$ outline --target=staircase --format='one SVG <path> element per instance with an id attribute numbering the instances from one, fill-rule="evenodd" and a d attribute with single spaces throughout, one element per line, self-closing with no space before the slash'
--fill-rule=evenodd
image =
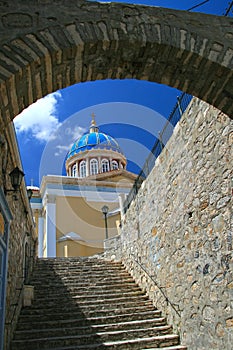
<path id="1" fill-rule="evenodd" d="M 38 259 L 31 282 L 29 283 L 35 286 L 35 297 L 32 306 L 23 308 L 20 315 L 18 323 L 11 346 L 11 350 L 29 350 L 44 349 L 48 350 L 83 349 L 116 349 L 120 350 L 133 349 L 146 349 L 185 350 L 186 347 L 179 345 L 179 337 L 172 333 L 172 327 L 166 324 L 166 320 L 136 284 L 120 263 L 111 262 L 95 257 L 86 258 L 68 258 Z"/>

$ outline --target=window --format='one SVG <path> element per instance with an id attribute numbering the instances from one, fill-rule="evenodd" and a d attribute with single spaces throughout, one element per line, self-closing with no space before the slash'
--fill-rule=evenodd
<path id="1" fill-rule="evenodd" d="M 91 175 L 99 174 L 98 173 L 98 161 L 96 159 L 92 159 L 90 162 L 90 171 Z"/>
<path id="2" fill-rule="evenodd" d="M 79 169 L 80 169 L 80 176 L 81 178 L 86 177 L 86 161 L 81 161 Z"/>
<path id="3" fill-rule="evenodd" d="M 112 170 L 118 170 L 119 166 L 118 168 L 118 164 L 117 161 L 113 160 L 112 163 Z"/>
<path id="4" fill-rule="evenodd" d="M 109 170 L 109 163 L 107 159 L 103 159 L 105 160 L 102 160 L 102 172 L 108 172 Z"/>
<path id="5" fill-rule="evenodd" d="M 75 163 L 72 167 L 72 175 L 70 176 L 74 177 L 77 177 L 77 167 Z"/>

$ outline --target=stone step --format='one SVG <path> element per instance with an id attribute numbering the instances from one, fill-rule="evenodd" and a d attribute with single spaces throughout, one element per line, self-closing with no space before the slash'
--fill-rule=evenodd
<path id="1" fill-rule="evenodd" d="M 164 329 L 168 326 L 170 330 L 172 327 L 165 325 L 165 318 L 151 318 L 153 319 L 140 320 L 123 322 L 99 324 L 93 324 L 86 322 L 85 326 L 80 326 L 73 327 L 65 325 L 64 324 L 59 327 L 50 327 L 52 328 L 47 327 L 43 329 L 39 328 L 41 327 L 37 323 L 35 328 L 31 328 L 30 330 L 26 329 L 19 330 L 15 332 L 15 340 L 22 339 L 32 338 L 34 339 L 42 337 L 49 335 L 54 337 L 61 335 L 65 335 L 86 334 L 96 332 L 108 332 L 124 330 L 129 330 L 133 327 L 135 329 L 139 329 L 143 327 L 151 328 L 153 327 L 159 330 L 159 327 L 164 327 Z"/>
<path id="2" fill-rule="evenodd" d="M 89 294 L 96 292 L 97 294 L 116 293 L 127 293 L 131 292 L 134 293 L 138 292 L 142 293 L 142 290 L 136 285 L 128 284 L 126 285 L 122 285 L 116 286 L 112 285 L 98 286 L 92 285 L 87 285 L 87 287 L 83 286 L 69 286 L 69 285 L 65 287 L 66 292 L 70 293 Z M 43 296 L 52 294 L 53 295 L 59 294 L 61 292 L 57 289 L 59 288 L 54 288 L 50 287 L 49 291 L 48 288 L 37 285 L 34 289 L 35 295 L 38 296 L 42 295 Z"/>
<path id="3" fill-rule="evenodd" d="M 109 278 L 101 277 L 101 278 L 89 280 L 87 279 L 78 279 L 78 278 L 71 280 L 63 281 L 60 279 L 54 279 L 50 278 L 46 280 L 40 279 L 36 281 L 31 279 L 30 284 L 31 284 L 35 286 L 41 286 L 42 288 L 49 287 L 55 288 L 57 287 L 73 285 L 74 286 L 86 286 L 91 285 L 104 286 L 108 285 L 112 286 L 115 284 L 119 285 L 130 284 L 131 282 L 132 286 L 135 283 L 132 278 L 128 277 L 123 279 L 124 278 L 115 277 Z"/>
<path id="4" fill-rule="evenodd" d="M 54 349 L 58 350 L 63 347 L 65 349 L 75 349 L 81 349 L 88 345 L 85 349 L 93 348 L 93 344 L 97 350 L 106 347 L 110 349 L 120 349 L 124 350 L 129 349 L 140 349 L 140 347 L 156 346 L 160 348 L 166 346 L 175 345 L 179 343 L 179 337 L 176 335 L 164 334 L 166 335 L 153 335 L 154 330 L 146 331 L 143 329 L 140 333 L 138 329 L 133 331 L 119 332 L 98 333 L 88 336 L 68 336 L 36 339 L 18 340 L 13 340 L 11 350 L 42 350 Z M 149 332 L 149 336 L 145 335 Z"/>
<path id="5" fill-rule="evenodd" d="M 103 280 L 104 281 L 112 281 L 112 282 L 128 280 L 130 281 L 134 281 L 132 277 L 127 273 L 123 273 L 119 274 L 120 273 L 111 272 L 112 274 L 110 277 L 108 272 L 104 273 L 98 273 L 86 274 L 74 273 L 73 275 L 69 275 L 65 272 L 63 276 L 58 274 L 54 275 L 49 274 L 47 275 L 41 275 L 39 280 L 42 282 L 58 282 L 56 283 L 71 282 L 76 281 L 85 283 L 86 281 L 91 282 L 93 282 L 97 280 L 99 281 Z M 38 278 L 31 278 L 31 282 L 37 283 L 38 282 Z"/>
<path id="6" fill-rule="evenodd" d="M 175 346 L 163 347 L 163 350 L 187 350 L 187 347 L 186 346 L 178 345 L 173 345 Z M 162 348 L 157 348 L 157 347 L 155 348 L 145 348 L 140 350 L 159 350 Z"/>
<path id="7" fill-rule="evenodd" d="M 57 302 L 61 304 L 57 305 L 56 301 L 52 300 L 36 300 L 31 308 L 32 313 L 38 310 L 42 310 L 45 314 L 52 309 L 57 312 L 63 312 L 67 310 L 74 311 L 74 310 L 84 312 L 84 313 L 88 310 L 98 311 L 99 310 L 105 310 L 110 312 L 114 308 L 114 309 L 129 308 L 138 308 L 139 306 L 144 307 L 153 307 L 152 301 L 145 299 L 141 299 L 137 298 L 130 300 L 131 299 L 124 300 L 124 298 L 104 300 L 103 299 L 95 300 L 89 300 L 75 301 L 75 299 L 70 299 L 68 302 L 65 298 L 63 299 L 58 299 Z M 29 313 L 29 311 L 26 312 Z"/>
<path id="8" fill-rule="evenodd" d="M 71 265 L 75 264 L 75 266 L 84 265 L 84 266 L 88 266 L 88 264 L 103 265 L 111 266 L 116 265 L 122 266 L 122 263 L 119 261 L 113 261 L 105 259 L 101 259 L 99 256 L 95 258 L 93 257 L 76 257 L 70 258 L 72 257 L 66 258 L 58 258 L 60 257 L 54 258 L 41 258 L 37 259 L 37 266 L 43 265 L 47 266 L 54 265 L 60 265 L 64 266 Z"/>
<path id="9" fill-rule="evenodd" d="M 76 268 L 58 269 L 59 268 L 53 269 L 39 269 L 35 270 L 33 276 L 34 276 L 40 272 L 40 276 L 44 277 L 53 276 L 65 277 L 66 276 L 74 276 L 78 275 L 83 276 L 88 276 L 95 275 L 99 276 L 101 274 L 106 275 L 112 273 L 116 273 L 114 274 L 125 276 L 125 275 L 129 275 L 127 271 L 125 269 L 113 268 L 106 268 L 104 267 L 102 268 L 99 267 L 94 269 L 93 268 L 85 269 L 80 269 Z"/>
<path id="10" fill-rule="evenodd" d="M 15 334 L 15 340 L 40 339 L 45 339 L 64 336 L 68 337 L 77 336 L 77 335 L 81 336 L 82 340 L 84 339 L 84 335 L 90 337 L 91 335 L 100 334 L 104 337 L 107 336 L 107 338 L 110 336 L 117 339 L 119 335 L 123 339 L 123 337 L 127 335 L 127 337 L 132 336 L 134 337 L 137 331 L 137 335 L 141 334 L 150 336 L 150 334 L 157 335 L 168 334 L 171 330 L 171 326 L 158 324 L 156 320 L 149 320 L 133 322 L 128 322 L 111 324 L 95 325 L 91 325 L 83 327 L 70 327 L 54 328 L 41 330 L 40 328 L 28 330 L 18 331 Z"/>
<path id="11" fill-rule="evenodd" d="M 122 264 L 116 264 L 96 258 L 44 259 L 38 261 L 30 284 L 34 285 L 35 294 L 32 306 L 23 308 L 20 315 L 11 350 L 63 350 L 74 349 L 78 350 L 105 349 L 114 349 L 118 350 L 160 348 L 183 350 L 178 348 L 179 344 L 179 337 L 172 333 L 172 327 L 166 324 L 166 320 L 154 306 L 147 296 L 134 281 L 128 272 L 124 268 Z"/>
<path id="12" fill-rule="evenodd" d="M 76 293 L 72 295 L 73 294 L 67 293 L 62 293 L 61 291 L 61 295 L 57 295 L 56 297 L 49 295 L 46 299 L 42 297 L 36 297 L 34 303 L 33 301 L 33 306 L 50 305 L 50 306 L 55 305 L 59 303 L 63 305 L 77 305 L 81 307 L 88 302 L 88 307 L 95 307 L 97 303 L 98 306 L 104 303 L 106 306 L 110 304 L 110 305 L 115 304 L 116 306 L 123 303 L 126 305 L 130 304 L 134 304 L 151 303 L 151 302 L 148 298 L 148 296 L 143 293 L 134 295 L 136 294 L 131 293 L 131 295 L 113 294 L 105 295 L 107 294 L 100 295 L 96 294 L 90 295 L 80 295 Z"/>
<path id="13" fill-rule="evenodd" d="M 46 264 L 46 266 L 51 265 L 56 265 L 56 264 L 64 266 L 69 265 L 75 264 L 75 266 L 83 265 L 86 266 L 89 264 L 102 265 L 108 265 L 106 266 L 114 265 L 118 265 L 122 266 L 122 262 L 118 261 L 114 261 L 105 259 L 101 259 L 99 256 L 95 258 L 93 257 L 76 257 L 70 258 L 72 257 L 64 258 L 58 258 L 60 257 L 54 258 L 41 258 L 37 259 L 37 265 L 44 264 Z"/>
<path id="14" fill-rule="evenodd" d="M 46 296 L 48 299 L 54 299 L 58 300 L 64 296 L 69 296 L 69 298 L 77 300 L 75 301 L 82 300 L 87 300 L 96 299 L 94 300 L 105 299 L 103 300 L 112 299 L 125 298 L 126 300 L 130 298 L 139 298 L 148 299 L 148 298 L 143 291 L 139 289 L 135 291 L 136 290 L 129 290 L 124 292 L 120 291 L 108 291 L 107 294 L 105 290 L 102 290 L 102 294 L 98 291 L 93 290 L 89 291 L 88 289 L 85 293 L 81 290 L 81 292 L 79 289 L 73 290 L 65 290 L 61 292 L 58 288 L 55 293 L 49 292 L 51 293 L 44 291 L 44 293 L 43 293 L 36 291 L 35 292 L 35 296 L 36 300 L 40 301 L 41 299 L 45 299 Z"/>
<path id="15" fill-rule="evenodd" d="M 93 326 L 103 324 L 111 324 L 119 322 L 119 323 L 126 322 L 131 322 L 143 320 L 146 321 L 151 318 L 156 319 L 159 324 L 165 324 L 166 320 L 164 317 L 161 317 L 161 312 L 157 310 L 151 311 L 142 311 L 139 313 L 129 313 L 110 315 L 94 317 L 76 318 L 64 319 L 64 317 L 60 319 L 45 320 L 45 319 L 41 317 L 37 318 L 36 322 L 33 322 L 31 318 L 30 319 L 24 318 L 20 315 L 20 321 L 17 328 L 19 330 L 29 330 L 37 328 L 42 329 L 62 327 L 75 327 L 86 326 L 92 324 Z"/>
<path id="16" fill-rule="evenodd" d="M 126 271 L 123 265 L 119 266 L 109 265 L 93 265 L 85 266 L 73 265 L 75 266 L 69 265 L 61 265 L 63 266 L 55 265 L 50 265 L 45 266 L 39 266 L 35 267 L 34 272 L 35 273 L 41 273 L 42 275 L 51 274 L 65 274 L 66 271 L 68 274 L 77 273 L 91 273 L 91 271 L 98 273 L 101 271 L 121 273 L 126 273 Z"/>
<path id="17" fill-rule="evenodd" d="M 130 313 L 134 313 L 136 314 L 141 312 L 139 311 L 153 311 L 161 316 L 161 312 L 154 309 L 154 305 L 148 305 L 146 308 L 143 304 L 135 307 L 126 307 L 123 305 L 121 305 L 121 308 L 117 308 L 101 309 L 97 307 L 96 309 L 90 309 L 88 305 L 85 305 L 82 309 L 73 307 L 61 309 L 54 309 L 53 307 L 44 309 L 36 308 L 38 309 L 32 309 L 31 307 L 25 308 L 21 311 L 20 319 L 27 319 L 30 323 L 33 319 L 38 320 L 38 318 L 43 317 L 43 320 L 58 319 L 56 320 L 67 318 L 67 319 L 72 318 L 95 317 L 105 316 L 110 315 L 121 315 Z"/>

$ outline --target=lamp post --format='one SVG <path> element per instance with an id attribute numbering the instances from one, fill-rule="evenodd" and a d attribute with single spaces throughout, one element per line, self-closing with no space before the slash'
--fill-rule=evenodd
<path id="1" fill-rule="evenodd" d="M 107 220 L 107 216 L 109 209 L 109 207 L 105 205 L 102 207 L 102 212 L 104 216 L 105 220 L 105 234 L 107 240 L 108 238 L 108 231 Z"/>

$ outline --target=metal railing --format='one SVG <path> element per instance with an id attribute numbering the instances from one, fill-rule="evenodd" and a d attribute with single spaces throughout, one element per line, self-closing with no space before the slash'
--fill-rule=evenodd
<path id="1" fill-rule="evenodd" d="M 179 305 L 177 304 L 175 304 L 171 302 L 166 294 L 163 289 L 165 289 L 165 287 L 161 287 L 155 279 L 147 270 L 136 258 L 132 253 L 131 257 L 132 257 L 134 262 L 138 265 L 149 278 L 154 284 L 156 286 L 163 296 L 168 306 L 168 303 L 171 307 L 179 317 L 181 317 L 180 310 L 181 312 L 180 308 L 178 311 Z"/>
<path id="2" fill-rule="evenodd" d="M 183 114 L 188 106 L 192 98 L 192 96 L 186 93 L 182 93 L 178 98 L 177 96 L 177 102 L 165 124 L 156 141 L 138 176 L 135 181 L 133 186 L 126 199 L 123 205 L 123 209 L 125 214 L 132 201 L 136 196 L 140 188 L 142 183 L 149 174 L 154 166 L 156 158 L 159 156 L 172 134 L 175 126 L 180 119 Z"/>

